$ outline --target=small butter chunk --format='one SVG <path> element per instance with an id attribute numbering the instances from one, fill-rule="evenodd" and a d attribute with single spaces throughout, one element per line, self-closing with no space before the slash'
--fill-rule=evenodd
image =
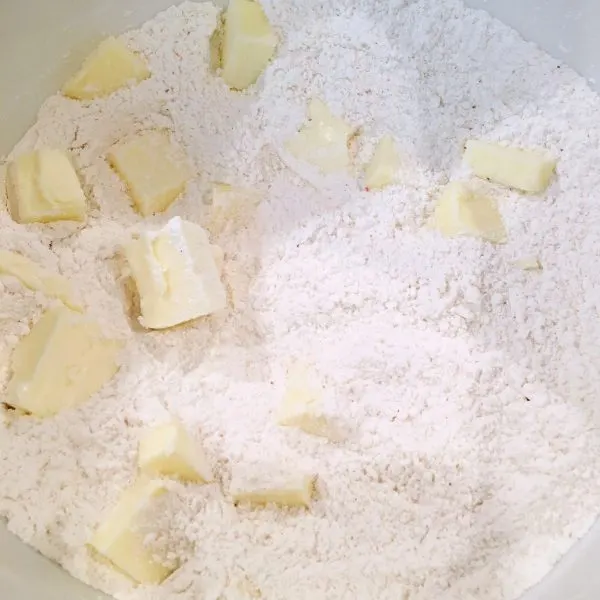
<path id="1" fill-rule="evenodd" d="M 65 96 L 76 99 L 87 100 L 107 96 L 119 89 L 133 83 L 138 83 L 150 77 L 150 72 L 144 60 L 128 48 L 123 41 L 109 36 L 96 49 L 84 62 L 81 68 L 64 86 L 62 91 Z"/>
<path id="2" fill-rule="evenodd" d="M 68 154 L 56 149 L 42 149 L 19 156 L 8 165 L 6 183 L 8 206 L 11 216 L 17 223 L 51 222 L 61 220 L 84 221 L 86 214 L 86 199 L 75 169 Z"/>
<path id="3" fill-rule="evenodd" d="M 5 403 L 40 417 L 47 417 L 85 401 L 102 387 L 118 370 L 116 359 L 121 343 L 103 337 L 99 325 L 83 315 L 61 306 L 46 311 L 25 337 L 20 340 L 12 355 L 12 376 L 8 384 Z"/>
<path id="4" fill-rule="evenodd" d="M 141 311 L 140 324 L 149 329 L 161 329 L 171 327 L 220 310 L 226 307 L 226 294 L 215 259 L 215 252 L 204 229 L 197 225 L 175 216 L 161 231 L 145 232 L 125 246 L 124 252 L 139 294 Z"/>
<path id="5" fill-rule="evenodd" d="M 109 162 L 126 184 L 135 206 L 142 216 L 147 216 L 165 211 L 184 190 L 191 174 L 187 159 L 180 148 L 173 143 L 168 132 L 161 130 L 151 130 L 119 143 L 108 153 Z"/>
<path id="6" fill-rule="evenodd" d="M 242 90 L 255 83 L 275 53 L 278 40 L 260 4 L 254 0 L 230 0 L 228 8 L 225 12 L 222 27 L 222 34 L 216 34 L 212 41 L 214 46 L 220 49 L 220 63 L 222 70 L 222 78 L 231 89 Z M 219 59 L 212 58 L 213 66 Z"/>
<path id="7" fill-rule="evenodd" d="M 261 505 L 272 503 L 283 506 L 300 507 L 309 507 L 314 490 L 315 475 L 290 471 L 285 471 L 278 467 L 270 465 L 237 465 L 234 470 L 230 487 L 230 494 L 235 503 L 245 502 Z"/>
<path id="8" fill-rule="evenodd" d="M 493 199 L 475 193 L 462 182 L 451 182 L 444 189 L 439 200 L 433 216 L 433 226 L 446 237 L 467 236 L 477 237 L 493 243 L 505 243 L 507 239 L 506 232 L 502 218 Z"/>
<path id="9" fill-rule="evenodd" d="M 262 197 L 260 193 L 252 189 L 236 187 L 222 183 L 215 183 L 212 187 L 212 195 L 210 228 L 211 232 L 216 234 L 220 233 L 229 225 L 236 227 L 242 226 L 249 221 L 253 212 L 261 201 Z"/>
<path id="10" fill-rule="evenodd" d="M 37 264 L 24 256 L 10 251 L 0 250 L 0 275 L 9 275 L 15 277 L 20 280 L 23 285 L 33 291 L 39 291 L 51 297 L 61 300 L 65 305 L 74 310 L 81 311 L 81 306 L 75 299 L 73 291 L 69 281 L 61 275 L 49 273 L 42 268 Z"/>
<path id="11" fill-rule="evenodd" d="M 334 116 L 326 105 L 320 99 L 312 99 L 308 110 L 309 120 L 294 137 L 287 141 L 286 148 L 295 158 L 305 161 L 317 167 L 322 172 L 326 174 L 347 170 L 351 164 L 350 141 L 355 130 L 339 117 Z"/>
<path id="12" fill-rule="evenodd" d="M 548 186 L 556 167 L 556 160 L 549 157 L 539 150 L 528 150 L 491 143 L 478 140 L 471 140 L 466 143 L 465 160 L 477 176 L 488 179 L 494 182 L 526 192 L 533 193 L 543 192 Z"/>
<path id="13" fill-rule="evenodd" d="M 117 504 L 98 528 L 89 544 L 95 551 L 108 560 L 117 568 L 136 582 L 142 584 L 159 584 L 175 570 L 158 562 L 153 551 L 144 544 L 144 534 L 139 528 L 144 513 L 158 497 L 167 492 L 163 482 L 141 477 L 134 485 L 124 492 Z"/>
<path id="14" fill-rule="evenodd" d="M 138 460 L 140 471 L 148 475 L 170 477 L 190 482 L 204 483 L 212 481 L 213 477 L 210 467 L 202 449 L 179 422 L 174 421 L 153 428 L 142 437 L 139 446 L 139 455 Z"/>
<path id="15" fill-rule="evenodd" d="M 515 265 L 519 268 L 526 271 L 537 271 L 543 269 L 542 265 L 540 261 L 537 257 L 526 257 L 515 262 Z"/>
<path id="16" fill-rule="evenodd" d="M 313 370 L 306 365 L 297 362 L 288 370 L 284 397 L 276 418 L 279 425 L 299 428 L 309 434 L 328 438 L 334 440 L 339 439 L 339 433 L 323 412 L 323 399 L 324 391 Z"/>
<path id="17" fill-rule="evenodd" d="M 372 158 L 365 171 L 364 184 L 367 190 L 383 188 L 395 182 L 398 171 L 400 167 L 400 158 L 396 149 L 394 141 L 391 136 L 387 135 L 381 139 L 376 148 Z"/>

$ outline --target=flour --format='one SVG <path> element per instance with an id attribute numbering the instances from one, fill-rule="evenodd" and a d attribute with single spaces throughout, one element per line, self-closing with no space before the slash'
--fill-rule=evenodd
<path id="1" fill-rule="evenodd" d="M 599 220 L 600 100 L 579 77 L 483 13 L 469 10 L 456 0 L 374 1 L 268 0 L 264 6 L 283 42 L 254 92 L 233 94 L 207 70 L 208 40 L 218 16 L 213 5 L 186 3 L 160 15 L 124 39 L 147 57 L 154 76 L 136 87 L 87 104 L 52 96 L 14 153 L 49 144 L 73 151 L 92 203 L 88 225 L 19 226 L 1 212 L 2 248 L 19 251 L 45 267 L 65 274 L 106 332 L 126 340 L 120 373 L 85 405 L 43 421 L 9 415 L 0 435 L 0 512 L 13 532 L 82 580 L 123 600 L 269 599 L 512 600 L 543 577 L 591 524 L 600 510 L 600 447 L 596 398 L 600 388 L 600 279 L 596 267 L 600 244 Z M 115 254 L 132 233 L 161 225 L 175 215 L 205 224 L 207 217 L 206 195 L 213 180 L 256 187 L 266 194 L 253 224 L 214 239 L 225 249 L 225 279 L 232 299 L 229 313 L 166 332 L 132 332 Z M 136 589 L 111 568 L 92 559 L 85 545 L 102 517 L 135 477 L 137 439 L 146 428 L 171 416 L 179 417 L 203 444 L 218 481 L 201 487 L 174 484 L 146 521 L 148 543 L 183 565 L 161 587 Z M 463 141 L 478 136 L 545 148 L 559 158 L 558 177 L 544 198 L 530 197 L 478 183 L 498 200 L 510 236 L 501 248 L 470 239 L 446 240 L 424 227 L 442 183 L 466 173 L 461 163 Z M 402 185 L 365 194 L 349 180 L 335 184 L 311 179 L 301 167 L 289 170 L 281 160 L 284 142 L 305 120 L 310 97 L 321 97 L 335 113 L 362 129 L 358 158 L 367 157 L 381 134 L 392 134 L 403 157 Z M 185 148 L 199 175 L 167 213 L 144 220 L 134 213 L 119 179 L 102 159 L 110 146 L 123 136 L 153 127 L 167 127 Z M 310 511 L 234 507 L 226 498 L 232 466 L 268 460 L 318 473 L 317 496 Z M 349 434 L 342 444 L 276 426 L 273 418 L 283 396 L 285 367 L 294 359 L 317 365 L 336 414 Z M 4 377 L 12 348 L 50 301 L 3 277 L 0 348 Z M 515 267 L 515 260 L 538 256 L 545 269 L 530 273 Z"/>

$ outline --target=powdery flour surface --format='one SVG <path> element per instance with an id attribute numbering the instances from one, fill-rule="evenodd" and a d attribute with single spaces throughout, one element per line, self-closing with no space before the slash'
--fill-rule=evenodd
<path id="1" fill-rule="evenodd" d="M 595 406 L 600 388 L 599 254 L 600 100 L 576 75 L 485 14 L 468 10 L 456 0 L 366 1 L 273 0 L 263 3 L 283 42 L 256 89 L 245 95 L 232 94 L 207 68 L 207 41 L 218 15 L 213 5 L 187 3 L 163 13 L 125 39 L 148 58 L 154 76 L 137 87 L 88 104 L 52 96 L 42 108 L 37 122 L 14 153 L 48 144 L 73 150 L 91 200 L 89 225 L 18 226 L 2 211 L 0 247 L 19 251 L 68 277 L 104 329 L 127 340 L 119 375 L 85 405 L 43 421 L 8 416 L 0 434 L 0 513 L 12 531 L 79 578 L 123 600 L 301 600 L 512 600 L 540 579 L 590 526 L 600 509 L 600 447 Z M 203 224 L 208 210 L 205 200 L 211 181 L 250 185 L 266 193 L 253 224 L 215 239 L 226 250 L 225 277 L 232 299 L 227 313 L 164 333 L 131 331 L 114 254 L 132 232 L 157 226 L 176 214 Z M 214 486 L 176 485 L 151 515 L 149 540 L 184 563 L 160 588 L 136 588 L 109 567 L 92 559 L 85 545 L 104 514 L 134 479 L 137 439 L 148 426 L 166 420 L 171 413 L 182 419 L 204 446 L 219 478 Z M 460 163 L 464 140 L 480 136 L 526 146 L 543 146 L 560 158 L 557 179 L 544 197 L 528 197 L 480 183 L 497 198 L 509 232 L 509 244 L 499 247 L 468 239 L 446 240 L 424 227 L 441 184 L 466 173 Z M 314 95 L 362 130 L 359 157 L 368 156 L 379 135 L 392 133 L 403 156 L 402 183 L 380 193 L 363 193 L 352 179 L 328 181 L 297 164 L 291 170 L 281 144 L 304 122 L 307 100 Z M 171 128 L 197 167 L 198 177 L 166 214 L 144 220 L 133 212 L 120 182 L 103 159 L 108 148 L 124 135 L 152 127 Z M 318 495 L 310 511 L 236 508 L 226 499 L 232 465 L 261 459 L 318 472 Z M 282 397 L 284 368 L 297 358 L 316 364 L 348 439 L 336 444 L 275 425 L 274 413 Z M 4 277 L 0 313 L 0 355 L 6 372 L 11 349 L 49 301 Z M 513 262 L 532 255 L 541 258 L 543 272 L 523 272 Z"/>

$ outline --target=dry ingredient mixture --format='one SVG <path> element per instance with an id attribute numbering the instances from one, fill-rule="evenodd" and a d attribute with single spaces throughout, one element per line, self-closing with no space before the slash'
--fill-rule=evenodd
<path id="1" fill-rule="evenodd" d="M 483 12 L 472 11 L 456 0 L 339 0 L 264 0 L 263 5 L 283 42 L 256 88 L 245 94 L 232 93 L 208 68 L 208 40 L 219 12 L 211 4 L 183 3 L 123 37 L 148 60 L 153 77 L 102 100 L 80 103 L 58 95 L 49 99 L 14 154 L 46 145 L 72 150 L 92 204 L 87 225 L 17 225 L 2 211 L 0 248 L 16 251 L 68 277 L 103 330 L 128 340 L 119 374 L 86 404 L 44 420 L 8 416 L 0 432 L 0 514 L 14 533 L 82 580 L 123 600 L 265 599 L 270 600 L 512 600 L 538 581 L 591 525 L 600 510 L 600 443 L 595 406 L 600 386 L 600 277 L 596 266 L 600 250 L 600 170 L 600 100 L 580 77 Z M 224 278 L 232 296 L 228 313 L 164 332 L 132 332 L 114 254 L 131 233 L 160 225 L 176 215 L 202 224 L 207 208 L 203 199 L 214 180 L 253 187 L 266 193 L 253 223 L 216 240 L 225 250 Z M 86 546 L 101 517 L 135 477 L 137 444 L 141 431 L 175 414 L 201 440 L 219 481 L 205 486 L 176 484 L 154 514 L 152 540 L 183 564 L 161 587 L 135 587 L 111 568 L 92 559 Z M 441 185 L 464 172 L 461 160 L 464 141 L 473 137 L 546 148 L 559 158 L 557 178 L 545 196 L 533 197 L 494 188 L 509 235 L 504 247 L 466 238 L 447 240 L 425 226 Z M 316 96 L 362 131 L 358 156 L 368 156 L 380 135 L 392 134 L 403 158 L 402 183 L 380 192 L 364 192 L 352 181 L 321 182 L 281 162 L 282 145 L 305 120 L 307 101 Z M 151 127 L 169 128 L 191 158 L 199 175 L 165 214 L 143 219 L 133 211 L 121 181 L 104 160 L 107 149 L 124 136 Z M 263 458 L 306 467 L 318 473 L 318 496 L 310 510 L 235 507 L 224 497 L 233 464 Z M 273 415 L 281 399 L 285 366 L 296 358 L 316 364 L 348 436 L 339 444 L 275 425 Z M 0 356 L 6 373 L 12 348 L 49 301 L 10 278 L 1 279 Z M 515 262 L 537 256 L 544 270 L 523 270 Z"/>

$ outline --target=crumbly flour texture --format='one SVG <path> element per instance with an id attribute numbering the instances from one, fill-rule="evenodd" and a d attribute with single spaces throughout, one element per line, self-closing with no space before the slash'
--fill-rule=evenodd
<path id="1" fill-rule="evenodd" d="M 219 11 L 209 3 L 183 3 L 123 37 L 150 62 L 153 78 L 101 101 L 82 103 L 54 95 L 42 106 L 38 120 L 12 154 L 47 145 L 72 150 L 91 202 L 88 225 L 16 225 L 2 208 L 0 248 L 18 251 L 70 279 L 86 307 L 108 333 L 126 339 L 119 374 L 86 404 L 43 421 L 9 414 L 0 428 L 0 515 L 14 533 L 83 581 L 122 600 L 513 600 L 541 579 L 590 527 L 600 510 L 600 442 L 596 407 L 600 386 L 600 275 L 597 268 L 600 251 L 600 100 L 580 77 L 484 13 L 472 11 L 456 0 L 278 0 L 262 3 L 282 40 L 276 57 L 255 88 L 244 94 L 233 93 L 208 69 L 208 40 Z M 231 298 L 227 312 L 163 333 L 132 330 L 116 254 L 132 233 L 158 227 L 175 215 L 203 224 L 208 218 L 207 191 L 215 180 L 256 188 L 265 194 L 252 223 L 214 239 L 225 251 L 224 278 Z M 98 523 L 135 477 L 137 442 L 143 431 L 176 415 L 204 447 L 218 478 L 214 485 L 175 484 L 150 517 L 148 539 L 182 566 L 160 587 L 138 587 L 92 556 L 86 545 Z M 510 236 L 507 245 L 495 246 L 473 239 L 444 239 L 426 226 L 441 185 L 468 174 L 462 164 L 463 143 L 471 136 L 545 148 L 559 159 L 557 176 L 547 194 L 532 198 L 480 182 L 497 199 Z M 283 144 L 305 120 L 307 103 L 312 96 L 323 99 L 334 113 L 360 128 L 359 161 L 369 156 L 380 135 L 392 134 L 404 160 L 400 183 L 381 192 L 363 192 L 354 179 L 330 181 L 286 160 Z M 134 213 L 120 180 L 105 162 L 106 151 L 123 136 L 154 127 L 169 128 L 196 166 L 197 177 L 165 214 L 145 219 Z M 317 494 L 311 510 L 235 507 L 226 496 L 233 467 L 263 461 L 318 473 Z M 296 359 L 316 366 L 346 438 L 336 443 L 275 424 L 274 414 L 282 398 L 285 368 Z M 10 352 L 50 301 L 2 277 L 0 354 L 3 379 L 8 376 Z M 542 271 L 524 271 L 514 263 L 529 256 L 541 259 Z"/>

